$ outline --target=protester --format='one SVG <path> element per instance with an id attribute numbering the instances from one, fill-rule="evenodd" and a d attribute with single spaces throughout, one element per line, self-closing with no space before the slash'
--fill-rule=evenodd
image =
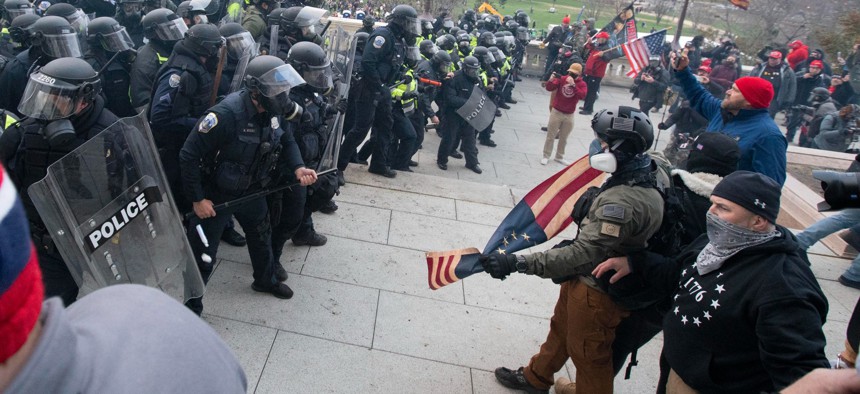
<path id="1" fill-rule="evenodd" d="M 585 115 L 591 115 L 593 112 L 593 106 L 599 95 L 600 85 L 602 80 L 605 75 L 607 66 L 610 58 L 606 52 L 610 49 L 608 44 L 609 34 L 606 32 L 600 32 L 595 35 L 593 40 L 587 43 L 585 49 L 589 52 L 587 56 L 584 79 L 587 85 L 588 92 L 585 98 L 584 104 L 579 113 Z"/>
<path id="2" fill-rule="evenodd" d="M 546 90 L 555 92 L 551 105 L 551 110 L 548 122 L 546 139 L 544 145 L 543 156 L 540 163 L 546 165 L 552 153 L 553 145 L 557 137 L 559 142 L 556 150 L 555 161 L 567 166 L 571 162 L 564 160 L 565 149 L 568 137 L 574 126 L 574 114 L 578 101 L 585 97 L 587 90 L 587 86 L 581 77 L 582 66 L 576 62 L 568 68 L 568 75 L 563 76 L 553 73 L 551 78 L 546 85 Z"/>
<path id="3" fill-rule="evenodd" d="M 691 107 L 710 120 L 706 131 L 721 131 L 737 139 L 742 154 L 737 169 L 758 172 L 769 176 L 780 184 L 784 183 L 786 176 L 786 159 L 787 141 L 766 110 L 773 99 L 773 86 L 762 78 L 748 77 L 738 79 L 728 91 L 724 100 L 719 100 L 706 91 L 696 80 L 688 66 L 688 59 L 683 55 L 674 63 L 675 75 L 679 80 L 686 96 L 691 101 Z M 724 109 L 728 116 L 723 116 Z"/>
<path id="4" fill-rule="evenodd" d="M 770 82 L 774 93 L 768 107 L 768 111 L 772 119 L 779 111 L 787 108 L 795 98 L 796 92 L 796 83 L 795 74 L 788 65 L 782 61 L 783 54 L 778 51 L 772 51 L 769 55 L 767 62 L 761 64 L 752 70 L 750 76 L 760 77 Z"/>

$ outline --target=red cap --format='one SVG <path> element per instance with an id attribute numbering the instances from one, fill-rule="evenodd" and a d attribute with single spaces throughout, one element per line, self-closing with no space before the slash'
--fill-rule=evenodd
<path id="1" fill-rule="evenodd" d="M 824 69 L 823 62 L 819 60 L 815 60 L 811 62 L 809 67 L 815 67 L 820 69 Z"/>
<path id="2" fill-rule="evenodd" d="M 772 84 L 763 78 L 755 77 L 743 77 L 735 81 L 735 84 L 742 95 L 750 104 L 755 109 L 760 109 L 767 108 L 770 104 L 774 95 L 774 90 Z"/>
<path id="3" fill-rule="evenodd" d="M 595 38 L 603 38 L 607 39 L 610 37 L 608 33 L 604 31 L 601 31 L 595 35 Z"/>
<path id="4" fill-rule="evenodd" d="M 712 63 L 712 59 L 708 58 L 702 61 L 701 66 L 710 67 L 710 66 Z"/>
<path id="5" fill-rule="evenodd" d="M 712 70 L 709 66 L 703 65 L 701 65 L 698 69 L 698 71 L 703 71 L 709 74 L 710 74 Z"/>
<path id="6" fill-rule="evenodd" d="M 565 16 L 562 20 L 562 24 L 569 24 L 570 22 L 570 18 L 569 16 Z"/>
<path id="7" fill-rule="evenodd" d="M 769 55 L 770 58 L 781 59 L 782 59 L 782 53 L 778 51 L 771 51 Z"/>

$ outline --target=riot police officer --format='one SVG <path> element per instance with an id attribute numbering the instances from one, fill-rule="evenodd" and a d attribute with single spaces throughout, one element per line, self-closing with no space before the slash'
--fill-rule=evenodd
<path id="1" fill-rule="evenodd" d="M 27 118 L 7 129 L 0 137 L 0 158 L 21 193 L 30 223 L 31 235 L 38 254 L 46 296 L 60 296 L 66 305 L 76 301 L 78 293 L 78 286 L 51 239 L 50 235 L 34 206 L 27 191 L 29 186 L 45 177 L 49 166 L 118 120 L 105 106 L 105 100 L 100 96 L 101 84 L 98 74 L 85 60 L 67 57 L 54 60 L 39 68 L 29 77 L 22 101 L 17 110 Z"/>
<path id="2" fill-rule="evenodd" d="M 30 27 L 28 39 L 32 46 L 17 55 L 6 67 L 0 77 L 0 103 L 0 108 L 12 111 L 19 115 L 17 109 L 27 83 L 29 72 L 33 66 L 43 66 L 55 59 L 65 57 L 82 57 L 82 53 L 77 32 L 66 19 L 56 16 L 47 16 L 39 19 Z"/>
<path id="3" fill-rule="evenodd" d="M 32 3 L 26 0 L 5 0 L 2 5 L 2 17 L 4 22 L 4 26 L 9 24 L 17 17 L 21 15 L 31 14 L 35 14 L 35 10 Z"/>
<path id="4" fill-rule="evenodd" d="M 257 51 L 256 44 L 250 33 L 239 24 L 232 22 L 223 25 L 219 28 L 220 34 L 226 39 L 227 57 L 223 69 L 221 82 L 219 86 L 219 95 L 225 95 L 230 93 L 231 84 L 234 78 L 240 59 L 247 54 L 251 58 L 257 56 Z"/>
<path id="5" fill-rule="evenodd" d="M 465 157 L 466 167 L 477 173 L 483 173 L 478 164 L 476 142 L 476 130 L 465 121 L 456 111 L 467 102 L 472 93 L 473 89 L 476 85 L 483 87 L 480 75 L 481 64 L 479 60 L 473 56 L 468 56 L 464 59 L 461 69 L 455 73 L 452 79 L 443 86 L 444 105 L 441 109 L 443 115 L 441 121 L 442 137 L 437 156 L 437 166 L 443 170 L 447 170 L 448 157 L 455 145 L 458 138 L 462 141 L 461 149 Z"/>
<path id="6" fill-rule="evenodd" d="M 275 274 L 271 244 L 272 233 L 266 199 L 261 197 L 238 206 L 227 207 L 216 212 L 213 205 L 235 199 L 268 185 L 280 152 L 293 176 L 305 187 L 317 180 L 315 171 L 305 168 L 294 140 L 281 129 L 282 116 L 301 109 L 286 97 L 290 88 L 305 83 L 294 69 L 276 57 L 264 55 L 256 57 L 248 65 L 244 89 L 229 95 L 218 104 L 208 109 L 195 125 L 181 151 L 179 159 L 185 192 L 193 202 L 194 216 L 188 226 L 188 235 L 204 280 L 208 281 L 214 266 L 222 231 L 234 215 L 245 232 L 248 242 L 248 249 L 253 269 L 253 291 L 272 293 L 277 298 L 287 299 L 292 297 L 293 292 L 285 283 L 286 275 L 280 277 Z M 188 302 L 188 306 L 197 313 L 202 312 L 202 300 L 196 299 Z M 198 223 L 208 239 L 209 246 L 205 247 L 196 231 Z M 205 262 L 201 256 L 207 254 L 213 259 Z"/>
<path id="7" fill-rule="evenodd" d="M 29 48 L 30 44 L 28 40 L 29 30 L 33 23 L 40 18 L 38 15 L 32 14 L 26 14 L 18 16 L 14 19 L 8 28 L 11 48 L 9 57 L 7 60 L 9 61 L 23 51 Z"/>
<path id="8" fill-rule="evenodd" d="M 258 41 L 267 25 L 266 19 L 270 12 L 279 7 L 277 0 L 253 0 L 251 5 L 246 8 L 240 24 L 247 30 L 248 30 L 254 39 Z"/>
<path id="9" fill-rule="evenodd" d="M 363 53 L 361 90 L 356 100 L 357 108 L 374 108 L 374 111 L 357 111 L 354 126 L 347 134 L 341 148 L 338 166 L 340 173 L 345 170 L 349 159 L 354 153 L 356 148 L 365 138 L 372 125 L 372 136 L 376 136 L 372 160 L 369 167 L 369 172 L 393 178 L 397 175 L 390 167 L 388 152 L 392 138 L 392 121 L 389 85 L 397 81 L 403 64 L 407 42 L 411 42 L 421 34 L 417 11 L 409 5 L 397 5 L 387 19 L 388 25 L 374 30 L 370 37 Z"/>
<path id="10" fill-rule="evenodd" d="M 119 0 L 117 8 L 114 18 L 121 25 L 125 27 L 134 44 L 134 48 L 139 48 L 144 45 L 143 41 L 144 33 L 142 23 L 142 19 L 144 16 L 144 4 L 143 0 Z"/>
<path id="11" fill-rule="evenodd" d="M 357 32 L 354 36 L 356 43 L 356 47 L 355 54 L 353 58 L 353 63 L 351 81 L 349 91 L 347 97 L 347 110 L 344 117 L 343 131 L 345 135 L 354 125 L 355 117 L 358 110 L 355 105 L 356 98 L 359 94 L 362 85 L 360 82 L 362 73 L 361 69 L 364 49 L 370 34 L 363 32 Z M 342 177 L 339 177 L 339 182 L 342 186 Z M 349 158 L 352 162 L 352 157 Z"/>
<path id="12" fill-rule="evenodd" d="M 132 41 L 125 29 L 115 19 L 108 17 L 100 17 L 91 21 L 88 27 L 87 34 L 88 49 L 84 59 L 97 70 L 101 70 L 100 75 L 104 97 L 109 98 L 106 104 L 107 108 L 116 115 L 120 117 L 130 117 L 136 114 L 129 97 L 131 64 L 134 59 L 135 54 Z"/>
<path id="13" fill-rule="evenodd" d="M 86 33 L 89 21 L 89 17 L 80 10 L 68 3 L 55 3 L 48 7 L 43 15 L 48 16 L 58 16 L 66 19 L 82 38 L 85 33 Z"/>
<path id="14" fill-rule="evenodd" d="M 132 66 L 130 81 L 131 89 L 130 93 L 132 106 L 139 112 L 150 102 L 152 86 L 159 68 L 167 61 L 176 43 L 183 38 L 188 28 L 179 16 L 166 8 L 161 8 L 150 12 L 142 18 L 143 33 L 149 42 L 139 49 Z"/>
<path id="15" fill-rule="evenodd" d="M 435 53 L 430 60 L 422 60 L 417 66 L 415 72 L 416 76 L 428 82 L 419 82 L 419 88 L 422 92 L 418 99 L 419 108 L 425 118 L 429 118 L 432 123 L 438 126 L 440 122 L 439 116 L 433 109 L 431 103 L 436 102 L 438 107 L 442 109 L 441 101 L 437 101 L 437 97 L 441 97 L 441 92 L 442 82 L 450 79 L 455 75 L 451 70 L 452 61 L 450 56 L 447 52 L 440 50 Z"/>
<path id="16" fill-rule="evenodd" d="M 285 32 L 280 27 L 280 17 L 287 10 L 283 8 L 278 8 L 271 11 L 266 18 L 267 25 L 258 40 L 261 54 L 265 54 L 275 56 L 283 60 L 286 59 L 286 55 L 289 49 L 285 36 Z M 277 37 L 272 38 L 271 33 L 276 32 Z M 277 44 L 277 49 L 273 48 Z"/>
<path id="17" fill-rule="evenodd" d="M 467 9 L 464 14 L 461 18 L 458 25 L 459 28 L 466 31 L 468 33 L 472 31 L 475 27 L 476 21 L 476 15 L 475 11 L 471 9 Z"/>
<path id="18" fill-rule="evenodd" d="M 298 42 L 309 41 L 319 45 L 324 43 L 323 39 L 316 30 L 316 26 L 319 24 L 321 19 L 328 16 L 328 12 L 318 8 L 305 6 L 303 7 L 291 7 L 281 14 L 280 21 L 280 29 L 284 31 L 288 42 L 284 44 L 288 47 Z"/>
<path id="19" fill-rule="evenodd" d="M 367 15 L 362 21 L 362 27 L 356 32 L 363 32 L 369 34 L 367 35 L 372 34 L 373 31 L 375 27 L 374 26 L 376 22 L 376 18 L 371 15 Z"/>
<path id="20" fill-rule="evenodd" d="M 217 66 L 219 50 L 224 43 L 217 26 L 209 24 L 198 24 L 189 29 L 184 39 L 176 44 L 173 52 L 156 76 L 149 111 L 149 118 L 155 142 L 178 207 L 183 211 L 189 208 L 188 202 L 181 194 L 178 159 L 179 152 L 197 120 L 212 103 L 211 99 L 214 87 L 212 73 Z"/>
<path id="21" fill-rule="evenodd" d="M 294 136 L 305 165 L 316 169 L 323 158 L 329 135 L 326 123 L 337 112 L 345 112 L 346 103 L 327 102 L 324 94 L 332 92 L 333 84 L 331 63 L 322 48 L 310 42 L 298 42 L 288 52 L 287 63 L 299 72 L 306 84 L 290 90 L 289 96 L 291 100 L 302 106 L 304 119 L 300 122 L 291 122 L 285 126 L 287 133 Z M 273 212 L 276 206 L 280 206 L 280 214 L 273 218 L 274 226 L 272 244 L 275 261 L 279 263 L 279 259 L 286 241 L 292 239 L 294 246 L 323 246 L 327 241 L 326 237 L 316 232 L 313 226 L 312 213 L 319 210 L 331 201 L 337 191 L 337 180 L 335 174 L 327 174 L 319 179 L 313 185 L 296 187 L 285 190 L 282 196 L 274 196 L 281 201 L 273 201 Z"/>

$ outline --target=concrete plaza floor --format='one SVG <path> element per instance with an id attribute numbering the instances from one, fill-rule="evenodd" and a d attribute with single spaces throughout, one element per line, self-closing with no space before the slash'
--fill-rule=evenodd
<path id="1" fill-rule="evenodd" d="M 540 129 L 548 119 L 548 95 L 533 78 L 517 85 L 514 97 L 520 101 L 496 120 L 494 138 L 497 148 L 480 147 L 479 157 L 484 173 L 479 175 L 464 168 L 462 160 L 450 159 L 448 171 L 439 170 L 434 163 L 439 137 L 428 131 L 415 173 L 401 173 L 393 180 L 369 174 L 364 166 L 351 165 L 345 174 L 348 182 L 336 200 L 341 208 L 333 215 L 314 214 L 317 230 L 328 237 L 328 244 L 321 247 L 296 247 L 288 243 L 282 256 L 295 296 L 289 301 L 251 291 L 251 267 L 246 249 L 223 245 L 204 300 L 204 317 L 234 349 L 248 377 L 248 392 L 265 393 L 501 393 L 510 392 L 495 382 L 492 371 L 499 366 L 515 368 L 528 362 L 545 338 L 559 286 L 533 276 L 514 275 L 503 283 L 480 273 L 436 291 L 429 290 L 424 252 L 469 247 L 483 247 L 501 220 L 528 190 L 563 167 L 560 163 L 539 164 L 545 135 Z M 849 263 L 817 244 L 810 255 L 813 269 L 831 305 L 826 325 L 828 357 L 842 349 L 848 319 L 860 293 L 835 281 Z M 658 376 L 657 357 L 663 341 L 660 335 L 639 351 L 640 366 L 634 368 L 631 380 L 616 379 L 617 393 L 652 393 Z M 589 116 L 576 115 L 576 126 L 568 142 L 567 159 L 574 159 L 584 155 L 593 136 Z M 604 87 L 595 109 L 631 104 L 627 90 Z M 571 363 L 557 375 L 573 378 L 574 368 Z M 556 240 L 530 250 L 548 249 Z M 568 229 L 560 236 L 570 238 L 575 230 Z M 665 133 L 659 138 L 661 148 L 668 138 Z M 655 124 L 660 122 L 660 114 L 651 114 Z"/>

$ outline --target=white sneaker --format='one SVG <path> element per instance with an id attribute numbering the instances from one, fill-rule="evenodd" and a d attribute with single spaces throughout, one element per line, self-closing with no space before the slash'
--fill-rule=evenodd
<path id="1" fill-rule="evenodd" d="M 540 164 L 542 165 L 546 165 L 548 163 L 548 159 L 547 158 L 543 158 L 540 160 Z"/>
<path id="2" fill-rule="evenodd" d="M 565 166 L 569 166 L 572 162 L 569 161 L 564 159 L 558 158 L 557 158 L 553 160 Z"/>

